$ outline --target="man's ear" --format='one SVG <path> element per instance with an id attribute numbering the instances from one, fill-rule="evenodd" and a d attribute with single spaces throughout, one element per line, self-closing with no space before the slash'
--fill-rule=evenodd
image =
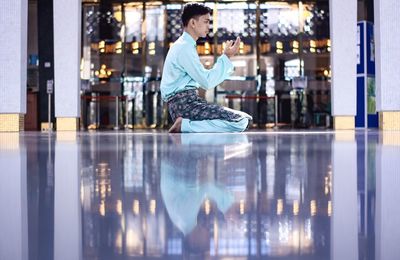
<path id="1" fill-rule="evenodd" d="M 195 19 L 193 18 L 191 18 L 189 22 L 190 25 L 193 29 L 195 26 Z"/>

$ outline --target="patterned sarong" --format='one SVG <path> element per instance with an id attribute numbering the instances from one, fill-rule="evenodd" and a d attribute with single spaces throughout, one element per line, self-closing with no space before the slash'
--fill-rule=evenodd
<path id="1" fill-rule="evenodd" d="M 196 90 L 191 89 L 180 92 L 176 94 L 168 100 L 168 110 L 174 122 L 178 117 L 180 117 L 195 121 L 219 119 L 228 121 L 233 122 L 237 122 L 245 118 L 252 119 L 252 117 L 247 114 L 243 112 L 224 107 L 216 104 L 208 104 L 205 100 L 198 96 Z"/>

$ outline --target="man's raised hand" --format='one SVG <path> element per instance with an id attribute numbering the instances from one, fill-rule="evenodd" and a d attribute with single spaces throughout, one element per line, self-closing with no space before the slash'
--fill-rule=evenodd
<path id="1" fill-rule="evenodd" d="M 240 41 L 240 37 L 237 37 L 234 43 L 233 42 L 232 40 L 227 41 L 225 46 L 224 51 L 223 53 L 228 56 L 228 58 L 232 57 L 233 56 L 238 52 L 241 40 Z"/>

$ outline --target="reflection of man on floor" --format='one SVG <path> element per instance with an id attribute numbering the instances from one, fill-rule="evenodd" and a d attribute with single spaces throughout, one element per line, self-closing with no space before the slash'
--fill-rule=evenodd
<path id="1" fill-rule="evenodd" d="M 246 113 L 223 107 L 216 104 L 209 104 L 197 95 L 196 89 L 200 87 L 207 90 L 213 88 L 228 78 L 233 71 L 233 67 L 230 58 L 236 54 L 239 48 L 240 40 L 239 36 L 235 41 L 227 41 L 223 54 L 218 59 L 211 70 L 207 70 L 201 63 L 196 48 L 196 40 L 200 37 L 205 37 L 209 31 L 210 15 L 211 9 L 199 3 L 189 3 L 184 6 L 181 18 L 184 27 L 184 31 L 180 38 L 173 44 L 168 53 L 165 61 L 161 83 L 161 92 L 163 100 L 168 103 L 168 109 L 174 123 L 169 132 L 240 132 L 246 129 L 252 117 Z"/>
<path id="2" fill-rule="evenodd" d="M 165 207 L 171 221 L 184 235 L 184 249 L 188 252 L 196 254 L 204 253 L 209 251 L 210 241 L 210 216 L 214 216 L 221 217 L 231 209 L 234 203 L 234 197 L 232 193 L 226 189 L 223 183 L 218 183 L 215 179 L 214 170 L 209 167 L 214 164 L 216 160 L 225 160 L 224 152 L 227 147 L 238 146 L 240 147 L 245 144 L 249 144 L 246 136 L 241 134 L 235 135 L 228 134 L 222 135 L 216 141 L 214 136 L 210 134 L 185 134 L 178 136 L 171 136 L 171 140 L 176 144 L 162 157 L 161 166 L 161 173 L 160 188 Z M 210 204 L 211 212 L 207 217 L 203 207 L 207 199 Z"/>

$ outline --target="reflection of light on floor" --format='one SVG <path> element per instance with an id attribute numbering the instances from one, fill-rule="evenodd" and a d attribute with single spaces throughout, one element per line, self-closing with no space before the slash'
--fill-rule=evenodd
<path id="1" fill-rule="evenodd" d="M 332 202 L 330 201 L 328 201 L 328 205 L 327 212 L 328 216 L 331 216 L 332 212 Z"/>
<path id="2" fill-rule="evenodd" d="M 210 202 L 209 198 L 208 200 L 207 198 L 205 201 L 205 211 L 206 215 L 209 215 L 211 207 Z"/>
<path id="3" fill-rule="evenodd" d="M 224 160 L 227 160 L 233 158 L 245 158 L 251 151 L 252 143 L 242 143 L 244 144 L 225 145 L 224 148 Z"/>
<path id="4" fill-rule="evenodd" d="M 313 241 L 312 237 L 311 222 L 309 218 L 305 222 L 301 221 L 298 221 L 284 217 L 280 217 L 279 219 L 272 220 L 271 226 L 268 231 L 264 231 L 265 239 L 264 241 L 267 249 L 267 255 L 272 256 L 287 256 L 293 254 L 305 254 L 309 253 L 313 251 Z"/>
<path id="5" fill-rule="evenodd" d="M 156 200 L 152 199 L 151 201 L 150 199 L 150 205 L 149 207 L 150 213 L 154 215 L 156 211 Z"/>
<path id="6" fill-rule="evenodd" d="M 299 203 L 296 199 L 293 203 L 293 213 L 296 217 L 298 215 L 299 211 Z"/>
<path id="7" fill-rule="evenodd" d="M 99 208 L 99 212 L 101 216 L 105 216 L 105 201 L 103 200 L 101 200 Z"/>
<path id="8" fill-rule="evenodd" d="M 136 255 L 141 255 L 143 254 L 142 245 L 142 241 L 138 234 L 138 232 L 134 232 L 136 231 L 132 229 L 128 229 L 126 233 L 126 247 L 127 255 L 131 256 Z"/>
<path id="9" fill-rule="evenodd" d="M 118 215 L 122 215 L 122 201 L 121 200 L 117 200 L 116 206 L 116 210 L 118 214 Z"/>
<path id="10" fill-rule="evenodd" d="M 277 202 L 277 215 L 281 215 L 283 211 L 283 201 L 282 199 L 278 199 Z"/>
<path id="11" fill-rule="evenodd" d="M 134 200 L 133 205 L 133 213 L 136 215 L 138 215 L 140 211 L 140 207 L 139 202 L 138 200 Z"/>
<path id="12" fill-rule="evenodd" d="M 245 212 L 245 202 L 242 198 L 242 200 L 240 200 L 239 205 L 240 214 L 243 215 Z"/>
<path id="13" fill-rule="evenodd" d="M 310 212 L 311 216 L 315 216 L 317 212 L 317 207 L 316 200 L 311 200 L 310 205 Z"/>
<path id="14" fill-rule="evenodd" d="M 115 247 L 117 251 L 117 253 L 122 254 L 122 232 L 123 231 L 119 230 L 116 235 L 115 242 Z"/>

